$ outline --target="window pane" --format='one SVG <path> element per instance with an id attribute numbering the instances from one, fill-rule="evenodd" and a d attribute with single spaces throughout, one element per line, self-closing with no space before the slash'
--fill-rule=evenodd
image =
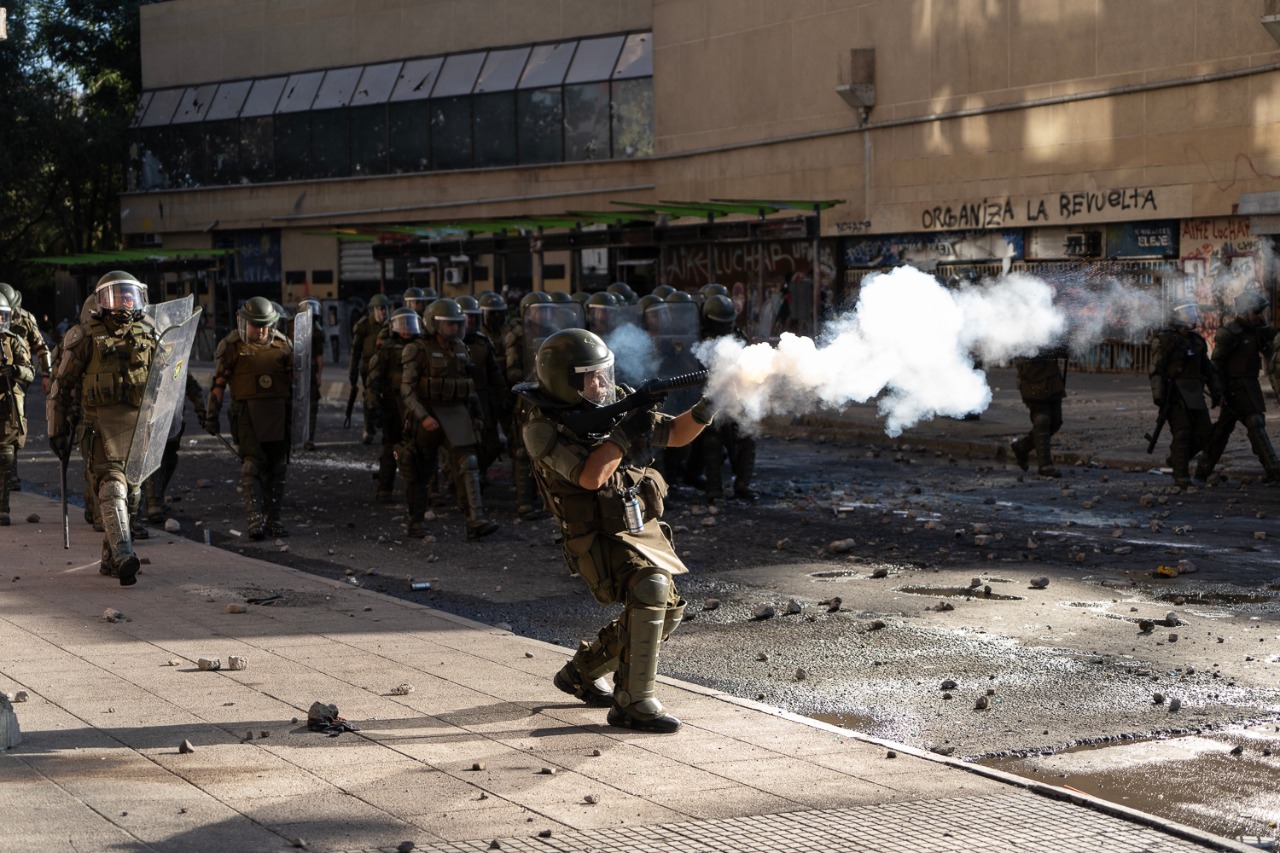
<path id="1" fill-rule="evenodd" d="M 311 128 L 310 113 L 302 113 L 280 114 L 275 117 L 274 136 L 275 168 L 275 179 L 283 181 L 304 179 L 311 177 L 310 161 L 310 132 Z"/>
<path id="2" fill-rule="evenodd" d="M 565 161 L 610 159 L 610 135 L 609 84 L 606 82 L 564 87 L 565 109 Z"/>
<path id="3" fill-rule="evenodd" d="M 441 170 L 470 168 L 472 164 L 471 137 L 471 97 L 465 96 L 431 101 L 432 160 L 435 168 Z"/>
<path id="4" fill-rule="evenodd" d="M 324 75 L 322 71 L 315 71 L 291 75 L 276 106 L 276 112 L 283 113 L 301 112 L 311 109 L 314 99 Z"/>
<path id="5" fill-rule="evenodd" d="M 613 82 L 613 158 L 618 159 L 653 156 L 653 100 L 652 77 Z"/>
<path id="6" fill-rule="evenodd" d="M 208 159 L 206 169 L 207 183 L 214 185 L 225 185 L 239 182 L 239 156 L 240 134 L 238 120 L 226 120 L 225 121 L 207 122 L 203 125 L 206 137 L 206 150 Z"/>
<path id="7" fill-rule="evenodd" d="M 203 121 L 208 111 L 217 88 L 217 84 L 208 84 L 203 86 L 187 88 L 184 93 L 172 120 L 173 124 L 182 124 Z"/>
<path id="8" fill-rule="evenodd" d="M 345 108 L 335 110 L 313 111 L 311 115 L 311 156 L 312 176 L 317 178 L 332 177 L 343 177 L 351 174 L 349 135 L 349 113 Z"/>
<path id="9" fill-rule="evenodd" d="M 275 112 L 276 105 L 288 79 L 284 77 L 257 79 L 253 84 L 241 114 L 241 118 L 271 115 Z"/>
<path id="10" fill-rule="evenodd" d="M 244 105 L 253 81 L 245 80 L 232 83 L 224 83 L 219 86 L 209 110 L 205 117 L 206 121 L 214 121 L 237 118 Z"/>
<path id="11" fill-rule="evenodd" d="M 652 33 L 636 33 L 627 37 L 626 42 L 620 55 L 613 75 L 614 79 L 627 79 L 639 77 L 651 77 L 653 73 L 652 58 Z"/>
<path id="12" fill-rule="evenodd" d="M 353 107 L 374 104 L 382 104 L 389 100 L 403 63 L 394 62 L 378 65 L 365 66 L 350 103 Z"/>
<path id="13" fill-rule="evenodd" d="M 437 80 L 444 60 L 439 57 L 406 61 L 403 65 L 391 95 L 391 102 L 429 98 Z"/>
<path id="14" fill-rule="evenodd" d="M 517 92 L 517 111 L 519 126 L 519 155 L 521 163 L 530 164 L 559 162 L 564 159 L 563 142 L 563 130 L 564 114 L 561 90 L 558 86 L 552 88 Z"/>
<path id="15" fill-rule="evenodd" d="M 352 109 L 350 115 L 352 154 L 351 175 L 384 174 L 388 171 L 388 132 L 387 109 L 386 105 L 376 105 Z"/>
<path id="16" fill-rule="evenodd" d="M 163 160 L 165 156 L 166 138 L 169 133 L 169 127 L 137 130 L 132 134 L 133 142 L 130 147 L 130 183 L 132 189 L 144 191 L 169 188 L 167 172 Z"/>
<path id="17" fill-rule="evenodd" d="M 430 101 L 411 101 L 403 103 L 393 103 L 388 107 L 389 143 L 389 169 L 395 173 L 428 171 L 431 167 L 430 152 L 430 122 L 431 116 Z"/>
<path id="18" fill-rule="evenodd" d="M 274 143 L 274 118 L 268 115 L 249 119 L 242 118 L 240 122 L 241 158 L 241 176 L 247 181 L 256 183 L 274 180 L 275 174 Z"/>
<path id="19" fill-rule="evenodd" d="M 138 127 L 144 118 L 151 101 L 154 95 L 154 91 L 146 91 L 141 94 L 131 122 L 131 127 Z"/>
<path id="20" fill-rule="evenodd" d="M 142 127 L 155 127 L 169 124 L 186 90 L 182 88 L 155 91 L 148 106 L 146 114 L 138 124 Z"/>
<path id="21" fill-rule="evenodd" d="M 515 88 L 530 52 L 528 47 L 507 50 L 496 50 L 490 52 L 475 84 L 475 92 L 498 92 L 511 90 Z"/>
<path id="22" fill-rule="evenodd" d="M 519 84 L 519 89 L 559 86 L 563 81 L 576 47 L 577 42 L 572 41 L 555 44 L 535 46 L 532 51 Z"/>
<path id="23" fill-rule="evenodd" d="M 515 100 L 513 91 L 494 94 L 475 96 L 473 103 L 474 115 L 475 163 L 477 167 L 514 165 L 517 161 L 515 109 Z"/>
<path id="24" fill-rule="evenodd" d="M 433 92 L 433 98 L 448 97 L 470 94 L 486 57 L 486 52 L 464 54 L 454 54 L 446 57 L 436 88 Z"/>
<path id="25" fill-rule="evenodd" d="M 565 81 L 568 84 L 607 80 L 612 76 L 624 39 L 623 35 L 602 38 L 581 40 Z"/>
<path id="26" fill-rule="evenodd" d="M 347 106 L 350 102 L 354 91 L 364 69 L 360 66 L 337 69 L 331 69 L 325 72 L 324 77 L 312 105 L 312 109 L 332 109 Z"/>

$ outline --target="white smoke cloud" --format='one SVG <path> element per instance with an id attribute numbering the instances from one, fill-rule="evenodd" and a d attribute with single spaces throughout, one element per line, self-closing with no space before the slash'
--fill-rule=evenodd
<path id="1" fill-rule="evenodd" d="M 619 327 L 610 333 L 605 339 L 606 344 L 615 356 L 615 373 L 617 381 L 636 387 L 657 375 L 660 363 L 660 357 L 653 339 L 638 326 L 628 324 Z"/>
<path id="2" fill-rule="evenodd" d="M 764 343 L 747 346 L 729 337 L 701 343 L 696 353 L 712 372 L 705 392 L 721 406 L 722 413 L 750 429 L 771 414 L 803 414 L 827 405 L 836 407 L 877 398 L 887 435 L 896 436 L 921 421 L 941 415 L 958 417 L 987 408 L 992 396 L 984 373 L 974 366 L 974 354 L 993 361 L 1031 353 L 1057 340 L 1067 326 L 1064 314 L 1053 305 L 1053 290 L 1041 280 L 1020 274 L 996 282 L 949 292 L 930 275 L 906 266 L 865 279 L 856 308 L 829 325 L 819 344 L 809 338 L 784 333 L 776 348 Z"/>

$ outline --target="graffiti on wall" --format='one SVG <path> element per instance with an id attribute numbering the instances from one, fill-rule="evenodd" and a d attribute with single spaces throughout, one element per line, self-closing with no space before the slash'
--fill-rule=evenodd
<path id="1" fill-rule="evenodd" d="M 974 199 L 948 204 L 932 205 L 921 210 L 919 218 L 920 226 L 924 231 L 1015 228 L 1031 225 L 1069 224 L 1075 222 L 1092 221 L 1101 217 L 1130 216 L 1140 215 L 1147 217 L 1160 211 L 1159 190 L 1152 188 L 1132 187 L 1093 191 L 1065 192 L 1021 199 L 1011 197 Z"/>
<path id="2" fill-rule="evenodd" d="M 1202 333 L 1210 339 L 1223 322 L 1232 316 L 1232 303 L 1236 296 L 1247 290 L 1264 290 L 1265 258 L 1271 247 L 1260 237 L 1252 234 L 1247 216 L 1182 220 L 1180 231 L 1180 264 L 1185 275 L 1182 296 L 1193 300 L 1199 305 L 1203 320 Z"/>

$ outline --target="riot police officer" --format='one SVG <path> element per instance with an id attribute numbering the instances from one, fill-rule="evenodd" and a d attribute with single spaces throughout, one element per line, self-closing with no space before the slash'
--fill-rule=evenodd
<path id="1" fill-rule="evenodd" d="M 128 481 L 125 470 L 133 434 L 144 399 L 150 367 L 156 356 L 158 337 L 153 321 L 144 314 L 147 288 L 126 272 L 113 270 L 99 279 L 94 292 L 96 310 L 89 320 L 69 329 L 61 344 L 61 356 L 55 369 L 46 411 L 51 448 L 63 463 L 70 456 L 71 440 L 69 417 L 77 390 L 84 420 L 83 441 L 92 445 L 84 451 L 91 460 L 93 483 L 104 531 L 100 573 L 118 577 L 121 585 L 134 585 L 140 563 L 133 550 L 129 516 L 140 506 L 140 485 Z"/>
<path id="2" fill-rule="evenodd" d="M 403 369 L 402 356 L 405 345 L 421 336 L 421 317 L 408 305 L 395 310 L 391 316 L 388 333 L 379 335 L 377 349 L 370 362 L 365 387 L 365 407 L 379 409 L 379 419 L 383 426 L 383 444 L 377 476 L 376 500 L 380 503 L 391 503 L 397 464 L 397 449 L 404 439 L 405 410 L 400 390 Z M 409 528 L 412 535 L 421 536 L 425 533 L 420 529 L 421 515 L 426 512 L 424 506 L 416 521 L 411 516 Z"/>
<path id="3" fill-rule="evenodd" d="M 369 362 L 376 348 L 378 334 L 385 328 L 390 312 L 390 300 L 382 293 L 372 295 L 368 304 L 368 312 L 356 322 L 352 330 L 352 345 L 349 369 L 350 394 L 344 423 L 344 427 L 350 427 L 351 410 L 358 393 L 358 388 L 367 375 Z M 376 429 L 375 412 L 365 408 L 362 440 L 364 444 L 371 444 Z"/>
<path id="4" fill-rule="evenodd" d="M 403 292 L 402 297 L 403 306 L 413 311 L 418 314 L 420 318 L 424 315 L 427 306 L 429 302 L 422 288 L 414 286 L 408 288 Z"/>
<path id="5" fill-rule="evenodd" d="M 531 378 L 534 365 L 526 364 L 524 316 L 532 305 L 551 303 L 551 297 L 543 291 L 532 291 L 521 298 L 518 313 L 509 320 L 503 335 L 503 347 L 506 358 L 506 377 L 508 386 L 512 387 Z M 543 514 L 536 505 L 535 488 L 532 471 L 527 453 L 522 442 L 513 441 L 511 451 L 513 484 L 518 517 L 525 520 L 534 520 Z M 518 420 L 522 404 L 521 399 L 516 399 L 512 409 L 512 419 L 507 432 L 508 436 L 518 436 L 520 428 Z"/>
<path id="6" fill-rule="evenodd" d="M 293 344 L 275 327 L 281 317 L 266 297 L 254 297 L 246 301 L 237 314 L 240 328 L 219 342 L 215 356 L 215 371 L 205 419 L 206 431 L 219 435 L 221 408 L 228 388 L 233 399 L 228 419 L 241 461 L 239 485 L 247 516 L 249 538 L 256 540 L 288 534 L 280 519 L 283 504 L 290 447 L 290 415 L 293 375 Z"/>
<path id="7" fill-rule="evenodd" d="M 1013 440 L 1011 446 L 1019 467 L 1028 471 L 1031 451 L 1036 453 L 1039 476 L 1047 478 L 1057 478 L 1062 475 L 1053 465 L 1051 439 L 1063 425 L 1062 404 L 1065 394 L 1065 367 L 1060 366 L 1059 361 L 1069 357 L 1064 346 L 1044 348 L 1034 355 L 1015 359 L 1016 376 L 1020 395 L 1029 412 L 1032 427 L 1028 433 Z"/>
<path id="8" fill-rule="evenodd" d="M 35 316 L 22 307 L 22 293 L 7 283 L 0 282 L 0 293 L 8 302 L 11 310 L 10 332 L 24 339 L 33 362 L 33 366 L 39 365 L 42 377 L 42 388 L 47 394 L 51 379 L 52 357 L 51 352 L 44 337 L 39 330 Z M 7 477 L 11 491 L 21 491 L 21 483 L 18 473 L 16 449 Z"/>
<path id="9" fill-rule="evenodd" d="M 1195 302 L 1175 306 L 1171 313 L 1169 326 L 1158 334 L 1153 351 L 1150 378 L 1154 401 L 1164 414 L 1170 429 L 1171 439 L 1169 460 L 1175 484 L 1181 489 L 1191 485 L 1189 465 L 1191 459 L 1205 447 L 1212 433 L 1212 424 L 1205 397 L 1206 385 L 1214 405 L 1218 405 L 1223 395 L 1223 389 L 1215 368 L 1209 357 L 1207 341 L 1195 330 L 1200 321 L 1199 312 Z"/>
<path id="10" fill-rule="evenodd" d="M 681 722 L 667 712 L 655 693 L 659 648 L 679 624 L 686 609 L 672 578 L 687 571 L 671 544 L 670 528 L 660 521 L 667 486 L 658 472 L 646 466 L 649 447 L 680 446 L 692 442 L 715 415 L 711 403 L 704 398 L 687 411 L 673 417 L 655 411 L 662 399 L 649 399 L 597 435 L 579 435 L 565 425 L 566 412 L 595 409 L 630 391 L 613 383 L 614 355 L 598 336 L 583 329 L 568 329 L 549 336 L 537 352 L 536 381 L 517 388 L 532 404 L 520 433 L 535 467 L 539 486 L 561 529 L 564 555 L 570 569 L 584 578 L 597 602 L 623 605 L 623 613 L 600 630 L 592 642 L 583 642 L 574 656 L 554 677 L 556 687 L 594 706 L 609 706 L 609 725 L 659 733 L 675 732 Z M 612 690 L 603 677 L 614 672 Z"/>
<path id="11" fill-rule="evenodd" d="M 486 516 L 481 495 L 480 475 L 476 452 L 478 404 L 471 360 L 463 338 L 466 319 L 457 303 L 445 297 L 428 306 L 424 337 L 408 342 L 402 352 L 401 395 L 407 412 L 404 448 L 406 459 L 400 470 L 405 479 L 411 536 L 414 522 L 421 523 L 426 507 L 426 483 L 439 448 L 446 448 L 455 484 L 461 489 L 467 512 L 467 539 L 478 539 L 497 531 L 498 524 Z"/>
<path id="12" fill-rule="evenodd" d="M 1280 462 L 1265 428 L 1265 404 L 1258 375 L 1264 358 L 1270 358 L 1275 330 L 1265 322 L 1263 313 L 1270 303 L 1262 294 L 1255 291 L 1246 291 L 1238 295 L 1234 302 L 1236 316 L 1217 331 L 1211 360 L 1223 382 L 1224 394 L 1218 418 L 1196 469 L 1196 480 L 1207 480 L 1220 458 L 1237 423 L 1244 423 L 1253 452 L 1262 464 L 1267 481 L 1280 481 Z"/>
<path id="13" fill-rule="evenodd" d="M 726 455 L 734 476 L 733 496 L 741 501 L 754 502 L 758 494 L 751 488 L 756 455 L 756 439 L 746 433 L 733 420 L 723 419 L 705 430 L 699 440 L 703 443 L 703 453 L 706 481 L 706 493 L 708 501 L 716 501 L 724 496 L 722 465 Z M 737 316 L 735 305 L 728 296 L 712 292 L 706 299 L 702 307 L 702 339 L 707 340 L 737 334 L 734 324 Z M 721 285 L 705 285 L 703 289 Z"/>
<path id="14" fill-rule="evenodd" d="M 13 308 L 6 297 L 0 293 L 0 526 L 8 526 L 10 522 L 10 487 L 9 476 L 15 463 L 17 450 L 24 446 L 27 435 L 27 426 L 25 412 L 25 391 L 34 378 L 32 358 L 25 340 L 12 329 Z"/>
<path id="15" fill-rule="evenodd" d="M 506 383 L 504 369 L 500 367 L 495 346 L 483 329 L 483 312 L 477 299 L 468 295 L 461 295 L 456 300 L 466 318 L 464 337 L 473 365 L 482 423 L 477 450 L 477 457 L 482 479 L 491 465 L 501 454 L 503 449 L 499 426 L 500 420 L 505 419 L 510 411 L 509 389 Z"/>

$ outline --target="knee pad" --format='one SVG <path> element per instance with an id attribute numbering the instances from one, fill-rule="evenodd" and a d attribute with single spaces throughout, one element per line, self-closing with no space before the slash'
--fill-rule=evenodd
<path id="1" fill-rule="evenodd" d="M 1031 418 L 1033 430 L 1040 431 L 1048 433 L 1052 431 L 1052 419 L 1050 415 L 1046 413 L 1044 414 L 1038 414 Z"/>
<path id="2" fill-rule="evenodd" d="M 637 603 L 647 607 L 663 607 L 667 605 L 671 590 L 671 581 L 668 575 L 662 572 L 655 570 L 638 578 L 631 586 L 630 593 L 631 599 Z"/>
<path id="3" fill-rule="evenodd" d="M 460 456 L 458 464 L 460 469 L 465 476 L 473 473 L 479 474 L 479 468 L 477 455 L 473 452 L 464 456 Z"/>
<path id="4" fill-rule="evenodd" d="M 106 477 L 101 482 L 99 487 L 98 496 L 99 501 L 104 502 L 109 502 L 117 500 L 127 503 L 128 493 L 128 487 L 124 481 L 113 477 Z"/>
<path id="5" fill-rule="evenodd" d="M 1261 413 L 1255 412 L 1240 418 L 1247 431 L 1252 432 L 1265 429 L 1265 416 Z"/>

